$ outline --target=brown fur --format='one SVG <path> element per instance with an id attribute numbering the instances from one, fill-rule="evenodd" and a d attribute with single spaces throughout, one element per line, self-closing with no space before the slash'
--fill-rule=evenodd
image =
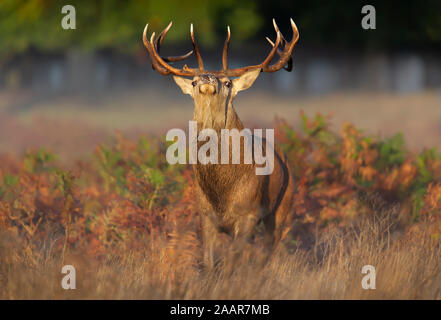
<path id="1" fill-rule="evenodd" d="M 230 139 L 230 164 L 194 164 L 195 186 L 199 209 L 202 215 L 204 250 L 204 260 L 209 265 L 213 265 L 214 251 L 219 232 L 224 232 L 236 239 L 246 240 L 250 238 L 256 226 L 257 222 L 263 220 L 265 227 L 265 243 L 270 247 L 277 245 L 285 231 L 290 227 L 293 201 L 294 183 L 290 167 L 286 156 L 274 145 L 274 171 L 269 175 L 256 175 L 255 170 L 256 164 L 243 164 L 243 158 L 244 142 L 242 137 L 241 142 L 241 164 L 231 164 L 231 153 L 232 143 Z M 187 79 L 175 77 L 176 82 L 180 85 L 184 92 L 192 95 L 195 105 L 194 119 L 198 126 L 198 133 L 205 128 L 215 129 L 220 137 L 220 130 L 237 128 L 240 132 L 244 127 L 232 105 L 232 100 L 239 90 L 243 90 L 251 86 L 259 72 L 255 72 L 250 75 L 245 75 L 232 81 L 232 87 L 228 88 L 224 85 L 230 79 L 206 76 L 196 77 L 192 81 Z M 205 94 L 197 88 L 204 84 L 214 85 L 213 94 Z M 190 81 L 193 88 L 188 87 Z M 220 138 L 218 142 L 220 147 Z"/>

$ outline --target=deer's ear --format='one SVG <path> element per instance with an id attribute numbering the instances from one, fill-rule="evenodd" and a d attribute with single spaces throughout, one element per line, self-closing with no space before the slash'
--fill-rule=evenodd
<path id="1" fill-rule="evenodd" d="M 192 90 L 193 88 L 192 81 L 193 80 L 178 76 L 173 76 L 173 78 L 176 83 L 181 89 L 184 94 L 187 94 L 192 96 Z"/>
<path id="2" fill-rule="evenodd" d="M 245 90 L 251 87 L 256 79 L 257 79 L 261 72 L 260 68 L 256 69 L 255 69 L 245 72 L 244 74 L 237 78 L 232 80 L 233 86 L 233 93 L 236 94 L 240 91 Z"/>

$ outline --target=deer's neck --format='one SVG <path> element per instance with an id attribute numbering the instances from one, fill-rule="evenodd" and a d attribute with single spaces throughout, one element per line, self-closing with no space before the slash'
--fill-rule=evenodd
<path id="1" fill-rule="evenodd" d="M 197 122 L 198 132 L 204 129 L 210 128 L 220 132 L 221 129 L 231 129 L 235 128 L 239 130 L 243 130 L 243 125 L 241 121 L 235 111 L 232 104 L 231 100 L 228 98 L 226 103 L 222 103 L 213 98 L 214 99 L 199 100 L 195 100 L 195 107 L 193 120 Z"/>
<path id="2" fill-rule="evenodd" d="M 216 207 L 218 211 L 223 211 L 221 202 L 218 198 L 220 194 L 223 197 L 228 197 L 229 192 L 233 189 L 234 184 L 248 171 L 253 170 L 252 165 L 242 164 L 198 164 L 193 165 L 195 177 L 199 185 L 210 201 Z M 218 150 L 221 150 L 221 136 L 220 131 L 223 129 L 237 129 L 240 131 L 244 128 L 242 123 L 230 102 L 222 111 L 221 106 L 217 107 L 204 104 L 195 106 L 194 119 L 197 123 L 198 136 L 201 130 L 209 128 L 213 129 L 217 132 L 218 138 Z M 205 142 L 198 141 L 198 150 Z"/>

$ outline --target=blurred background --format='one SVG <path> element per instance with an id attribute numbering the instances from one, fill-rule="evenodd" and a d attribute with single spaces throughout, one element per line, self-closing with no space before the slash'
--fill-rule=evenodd
<path id="1" fill-rule="evenodd" d="M 189 27 L 192 22 L 207 69 L 218 69 L 221 64 L 221 52 L 228 24 L 231 28 L 232 35 L 229 54 L 230 66 L 235 67 L 260 63 L 271 49 L 264 36 L 276 39 L 271 19 L 275 17 L 286 40 L 291 40 L 290 17 L 294 19 L 300 31 L 300 39 L 293 53 L 294 70 L 290 73 L 283 71 L 262 75 L 251 89 L 239 95 L 234 104 L 237 111 L 247 126 L 270 126 L 275 117 L 283 118 L 295 125 L 299 123 L 299 112 L 332 114 L 335 130 L 339 130 L 343 122 L 350 122 L 374 135 L 386 136 L 402 131 L 409 147 L 416 150 L 426 147 L 441 146 L 441 1 L 417 1 L 277 1 L 129 0 L 64 1 L 48 0 L 1 0 L 0 7 L 0 153 L 20 153 L 30 147 L 45 146 L 60 154 L 64 161 L 76 160 L 91 152 L 95 146 L 119 130 L 133 136 L 149 132 L 162 134 L 174 127 L 185 128 L 192 117 L 193 105 L 190 97 L 182 95 L 171 78 L 157 74 L 152 68 L 141 38 L 144 25 L 149 22 L 150 30 L 158 33 L 172 20 L 173 24 L 162 46 L 163 55 L 179 55 L 191 50 Z M 373 5 L 376 15 L 376 30 L 364 30 L 360 24 L 363 18 L 362 7 L 367 4 Z M 61 10 L 66 4 L 75 7 L 76 29 L 62 29 L 61 22 L 65 15 Z M 185 64 L 197 65 L 192 56 Z"/>

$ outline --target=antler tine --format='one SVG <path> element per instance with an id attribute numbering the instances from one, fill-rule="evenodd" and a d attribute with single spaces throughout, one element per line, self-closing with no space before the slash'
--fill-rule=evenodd
<path id="1" fill-rule="evenodd" d="M 231 35 L 229 26 L 227 26 L 227 37 L 224 44 L 222 58 L 223 71 L 227 71 L 228 67 L 228 49 Z"/>
<path id="2" fill-rule="evenodd" d="M 142 37 L 144 45 L 146 48 L 151 58 L 152 62 L 152 68 L 158 71 L 160 74 L 167 75 L 171 74 L 171 72 L 164 68 L 160 66 L 156 60 L 155 61 L 154 56 L 152 52 L 152 47 L 151 49 L 150 44 L 147 39 L 148 23 L 147 23 L 144 29 L 143 33 L 143 37 Z"/>
<path id="3" fill-rule="evenodd" d="M 195 54 L 198 62 L 199 68 L 200 70 L 204 70 L 204 67 L 201 55 L 200 54 L 199 50 L 196 44 L 194 34 L 193 28 L 193 24 L 191 24 L 190 29 L 191 39 L 194 49 Z"/>
<path id="4" fill-rule="evenodd" d="M 166 62 L 175 62 L 183 60 L 187 58 L 193 54 L 193 50 L 192 50 L 187 53 L 183 55 L 179 56 L 173 56 L 163 57 L 163 60 Z"/>
<path id="5" fill-rule="evenodd" d="M 280 32 L 281 36 L 281 43 L 283 46 L 286 42 L 286 41 L 283 35 L 280 31 L 278 27 L 274 18 L 273 19 L 273 25 L 276 32 Z"/>
<path id="6" fill-rule="evenodd" d="M 281 40 L 281 35 L 280 31 L 277 31 L 277 36 L 275 44 L 273 48 L 270 52 L 270 53 L 261 65 L 263 67 L 267 66 L 272 60 L 273 59 L 279 45 Z"/>
<path id="7" fill-rule="evenodd" d="M 298 29 L 291 17 L 290 19 L 291 25 L 293 32 L 293 36 L 291 42 L 287 43 L 284 39 L 284 47 L 283 52 L 279 53 L 280 58 L 278 62 L 270 66 L 265 66 L 263 69 L 264 72 L 275 72 L 287 65 L 286 70 L 291 71 L 292 67 L 292 60 L 291 55 L 294 48 L 299 38 L 299 34 Z M 276 30 L 278 30 L 277 26 L 274 21 L 274 26 Z M 274 44 L 273 47 L 274 49 Z"/>
<path id="8" fill-rule="evenodd" d="M 280 32 L 277 32 L 277 36 L 275 44 L 266 58 L 261 64 L 257 65 L 243 67 L 225 71 L 225 74 L 231 77 L 237 77 L 250 70 L 253 69 L 261 68 L 263 70 L 272 60 L 273 59 L 281 40 L 281 36 Z"/>
<path id="9" fill-rule="evenodd" d="M 155 32 L 153 32 L 151 36 L 149 42 L 147 39 L 148 23 L 144 29 L 143 36 L 143 42 L 149 54 L 152 61 L 152 67 L 160 73 L 164 75 L 174 74 L 175 75 L 188 76 L 192 76 L 196 75 L 197 71 L 188 67 L 184 69 L 178 69 L 171 66 L 167 64 L 164 60 L 158 53 L 156 48 L 155 39 Z M 162 38 L 171 26 L 171 23 L 162 33 Z M 182 60 L 181 58 L 190 54 L 186 54 L 186 55 L 178 57 L 177 56 L 178 60 Z M 157 43 L 160 44 L 161 40 L 159 38 Z"/>
<path id="10" fill-rule="evenodd" d="M 272 22 L 273 20 L 273 25 L 276 32 L 276 33 L 279 32 L 280 32 L 280 31 L 276 23 L 275 18 L 273 18 Z"/>
<path id="11" fill-rule="evenodd" d="M 292 71 L 292 58 L 290 55 L 289 61 L 288 59 L 287 65 L 283 67 L 285 70 L 289 72 Z M 278 47 L 277 52 L 280 57 L 284 56 L 283 55 L 283 53 Z M 267 36 L 266 39 L 273 47 L 274 45 L 274 44 Z M 286 45 L 286 41 L 283 37 L 283 34 L 282 37 L 282 41 L 284 46 Z"/>
<path id="12" fill-rule="evenodd" d="M 156 42 L 156 48 L 159 53 L 160 51 L 160 47 L 165 36 L 171 27 L 172 25 L 172 20 L 167 26 L 160 34 Z"/>
<path id="13" fill-rule="evenodd" d="M 168 25 L 161 33 L 158 37 L 158 38 L 155 44 L 156 46 L 156 50 L 158 53 L 160 52 L 160 48 L 162 44 L 162 42 L 165 36 L 171 27 L 172 25 L 172 20 Z M 174 62 L 183 60 L 189 57 L 193 52 L 193 50 L 192 50 L 187 53 L 183 55 L 179 56 L 175 56 L 163 57 L 161 58 L 166 62 Z"/>
<path id="14" fill-rule="evenodd" d="M 275 47 L 273 46 L 275 45 L 269 37 L 266 37 L 266 39 L 271 45 L 271 46 Z M 282 51 L 278 48 L 277 47 L 277 52 L 280 56 L 282 53 Z"/>

